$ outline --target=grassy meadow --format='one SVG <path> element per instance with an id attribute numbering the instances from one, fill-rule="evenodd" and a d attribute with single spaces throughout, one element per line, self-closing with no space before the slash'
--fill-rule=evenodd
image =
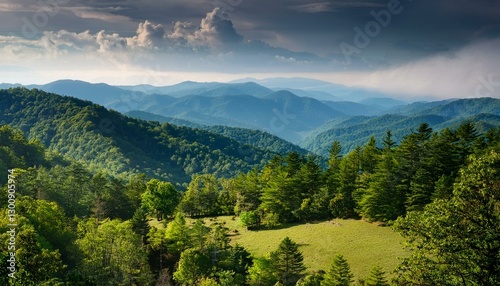
<path id="1" fill-rule="evenodd" d="M 322 269 L 327 271 L 335 254 L 341 254 L 346 258 L 356 279 L 365 277 L 375 265 L 382 266 L 388 276 L 399 262 L 398 258 L 406 256 L 408 252 L 402 246 L 402 238 L 389 227 L 378 226 L 374 224 L 359 220 L 346 220 L 338 219 L 316 223 L 296 224 L 285 225 L 277 229 L 247 230 L 240 225 L 238 217 L 233 220 L 229 215 L 205 220 L 208 225 L 216 221 L 223 223 L 229 228 L 233 245 L 237 243 L 243 246 L 254 256 L 262 256 L 276 250 L 281 240 L 287 236 L 300 245 L 299 249 L 303 254 L 305 263 L 309 271 Z"/>

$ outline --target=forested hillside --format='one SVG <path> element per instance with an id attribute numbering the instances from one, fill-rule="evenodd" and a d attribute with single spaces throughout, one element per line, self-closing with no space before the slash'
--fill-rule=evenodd
<path id="1" fill-rule="evenodd" d="M 130 118 L 90 102 L 35 90 L 16 88 L 0 91 L 0 166 L 4 173 L 0 179 L 3 194 L 0 238 L 13 244 L 3 244 L 0 253 L 0 284 L 5 285 L 297 285 L 441 285 L 498 285 L 500 281 L 500 207 L 500 127 L 492 127 L 499 116 L 494 114 L 472 114 L 476 112 L 496 112 L 494 107 L 483 107 L 495 101 L 450 102 L 458 109 L 447 114 L 453 116 L 465 108 L 469 121 L 435 115 L 407 116 L 399 114 L 376 117 L 355 117 L 336 123 L 355 135 L 355 125 L 373 127 L 374 133 L 393 126 L 401 137 L 397 140 L 389 129 L 380 141 L 373 135 L 348 152 L 340 141 L 332 140 L 329 144 L 326 167 L 317 156 L 298 150 L 260 132 L 221 127 L 210 127 L 216 132 Z M 373 269 L 367 277 L 354 277 L 350 270 L 349 261 L 340 253 L 327 257 L 332 263 L 312 272 L 304 262 L 300 238 L 280 237 L 280 245 L 265 256 L 253 254 L 243 247 L 231 242 L 239 233 L 212 218 L 218 216 L 231 217 L 250 232 L 286 228 L 294 224 L 331 223 L 336 219 L 359 219 L 394 228 L 406 241 L 409 253 L 395 269 L 383 269 L 376 265 L 365 266 Z M 275 149 L 289 152 L 282 155 L 239 142 L 258 145 L 273 144 Z M 435 131 L 430 123 L 443 128 Z M 404 126 L 417 126 L 404 132 Z"/>
<path id="2" fill-rule="evenodd" d="M 130 118 L 87 101 L 47 93 L 37 90 L 18 89 L 0 90 L 0 109 L 3 110 L 0 120 L 0 124 L 7 124 L 20 129 L 30 138 L 37 138 L 52 151 L 71 158 L 85 161 L 91 170 L 106 170 L 109 174 L 122 178 L 129 178 L 140 171 L 151 177 L 162 178 L 176 184 L 187 183 L 193 173 L 208 173 L 217 176 L 230 176 L 244 170 L 249 170 L 264 163 L 273 156 L 270 152 L 261 150 L 248 145 L 241 144 L 234 140 L 205 130 L 182 127 L 166 123 L 151 122 Z"/>
<path id="3" fill-rule="evenodd" d="M 34 88 L 63 95 L 73 96 L 80 99 L 89 100 L 104 107 L 122 112 L 137 111 L 144 111 L 163 116 L 191 122 L 200 125 L 221 125 L 265 131 L 288 141 L 295 143 L 301 140 L 309 131 L 320 126 L 326 122 L 344 115 L 341 110 L 348 106 L 352 115 L 353 112 L 352 104 L 341 103 L 337 108 L 313 98 L 314 96 L 306 92 L 301 94 L 312 97 L 302 97 L 285 90 L 273 90 L 252 82 L 236 83 L 228 83 L 210 82 L 206 83 L 192 82 L 185 82 L 171 86 L 157 87 L 146 85 L 116 87 L 105 84 L 94 84 L 81 81 L 65 80 L 61 80 L 43 85 L 30 85 L 26 88 Z M 8 84 L 1 85 L 5 88 L 16 86 Z M 361 104 L 355 106 L 372 109 Z"/>
<path id="4" fill-rule="evenodd" d="M 218 96 L 188 95 L 174 99 L 165 95 L 157 95 L 146 97 L 137 103 L 135 109 L 169 117 L 174 117 L 205 125 L 222 125 L 254 129 L 267 131 L 273 134 L 293 143 L 298 141 L 309 131 L 322 125 L 330 120 L 345 116 L 342 112 L 333 109 L 320 101 L 310 98 L 300 97 L 287 91 L 276 91 L 261 97 L 257 97 L 245 94 L 223 94 Z"/>
<path id="5" fill-rule="evenodd" d="M 326 156 L 331 142 L 335 140 L 341 142 L 347 152 L 353 150 L 357 146 L 364 144 L 371 136 L 375 136 L 378 142 L 382 141 L 387 130 L 392 130 L 393 138 L 398 144 L 409 132 L 416 130 L 421 122 L 426 122 L 436 131 L 448 128 L 455 129 L 465 122 L 474 122 L 478 132 L 484 133 L 491 128 L 500 125 L 500 100 L 491 98 L 479 98 L 475 99 L 450 100 L 425 103 L 415 103 L 402 107 L 394 108 L 387 114 L 376 116 L 357 116 L 344 119 L 337 119 L 325 124 L 309 134 L 304 140 L 298 143 L 298 145 L 317 154 Z"/>
<path id="6" fill-rule="evenodd" d="M 192 127 L 207 130 L 222 135 L 235 140 L 242 144 L 251 145 L 263 149 L 271 151 L 278 154 L 284 154 L 294 151 L 304 154 L 306 154 L 310 152 L 276 136 L 263 131 L 218 125 L 213 126 L 201 125 L 184 120 L 172 117 L 166 117 L 142 111 L 132 111 L 126 113 L 126 115 L 143 120 L 156 121 L 162 123 L 166 122 L 181 126 Z"/>
<path id="7" fill-rule="evenodd" d="M 46 151 L 40 142 L 27 140 L 22 133 L 6 126 L 0 127 L 1 152 L 0 165 L 8 168 L 9 187 L 3 187 L 4 197 L 13 187 L 16 213 L 15 268 L 7 268 L 12 250 L 1 246 L 2 285 L 17 285 L 6 275 L 13 274 L 20 285 L 139 285 L 259 285 L 351 285 L 354 280 L 347 260 L 340 254 L 330 258 L 332 262 L 324 271 L 308 272 L 299 243 L 285 236 L 278 247 L 267 256 L 252 256 L 245 248 L 229 243 L 230 237 L 238 234 L 217 223 L 208 225 L 195 217 L 233 214 L 252 231 L 262 228 L 284 227 L 291 222 L 310 222 L 334 218 L 358 218 L 391 224 L 406 238 L 412 247 L 411 255 L 403 261 L 393 274 L 394 285 L 443 285 L 450 281 L 456 281 L 453 285 L 497 285 L 500 281 L 498 250 L 500 215 L 498 207 L 498 193 L 500 162 L 500 128 L 492 129 L 485 134 L 479 134 L 472 123 L 466 123 L 454 131 L 447 129 L 436 133 L 426 124 L 421 124 L 416 132 L 409 133 L 398 146 L 388 131 L 380 149 L 374 139 L 341 157 L 341 144 L 333 142 L 327 169 L 323 170 L 312 156 L 303 156 L 295 152 L 275 157 L 264 167 L 227 179 L 218 179 L 210 174 L 194 176 L 184 192 L 179 193 L 171 183 L 138 175 L 123 181 L 105 174 L 105 169 L 90 171 L 77 162 L 65 160 Z M 388 285 L 386 271 L 374 265 L 369 277 L 356 277 L 360 285 Z M 1 237 L 5 242 L 13 229 L 7 227 L 9 217 L 3 215 Z M 163 226 L 151 227 L 147 217 L 163 221 Z M 6 213 L 7 199 L 0 204 Z M 193 217 L 193 223 L 188 223 L 187 217 Z"/>

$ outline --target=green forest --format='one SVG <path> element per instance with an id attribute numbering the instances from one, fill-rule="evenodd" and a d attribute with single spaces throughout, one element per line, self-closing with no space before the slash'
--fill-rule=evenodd
<path id="1" fill-rule="evenodd" d="M 218 134 L 204 130 L 130 118 L 89 102 L 34 90 L 18 89 L 0 90 L 0 163 L 1 207 L 4 213 L 1 218 L 0 285 L 285 285 L 500 285 L 500 127 L 480 132 L 473 121 L 466 121 L 457 126 L 435 131 L 423 121 L 396 143 L 390 129 L 379 143 L 375 137 L 347 152 L 339 141 L 332 140 L 327 158 L 292 150 L 286 153 L 271 151 L 236 140 L 244 130 L 221 130 Z M 337 218 L 363 220 L 392 228 L 403 237 L 410 254 L 401 260 L 396 269 L 383 269 L 374 264 L 368 277 L 353 277 L 348 260 L 339 254 L 331 258 L 331 264 L 318 271 L 308 270 L 298 242 L 284 236 L 278 247 L 265 256 L 254 256 L 241 245 L 231 243 L 230 229 L 219 223 L 207 224 L 204 219 L 230 215 L 250 231 L 285 227 L 292 223 L 310 223 Z M 271 144 L 273 137 L 261 137 Z"/>

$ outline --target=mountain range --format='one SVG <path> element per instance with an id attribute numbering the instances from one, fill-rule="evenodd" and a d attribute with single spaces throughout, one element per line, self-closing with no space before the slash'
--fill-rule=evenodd
<path id="1" fill-rule="evenodd" d="M 205 130 L 131 118 L 88 101 L 63 96 L 34 89 L 14 88 L 0 91 L 0 125 L 6 124 L 19 129 L 30 138 L 40 140 L 50 151 L 72 159 L 87 162 L 89 170 L 105 170 L 116 178 L 129 178 L 140 171 L 148 176 L 165 179 L 177 185 L 185 184 L 191 180 L 191 175 L 199 173 L 209 173 L 221 177 L 229 177 L 262 165 L 277 154 L 273 152 L 242 143 L 225 136 Z"/>
<path id="2" fill-rule="evenodd" d="M 435 131 L 439 131 L 445 128 L 455 129 L 461 124 L 468 121 L 473 123 L 480 134 L 491 128 L 500 126 L 500 99 L 486 98 L 479 98 L 475 99 L 459 99 L 425 103 L 420 102 L 393 109 L 388 114 L 377 116 L 356 116 L 341 120 L 332 121 L 317 129 L 297 145 L 321 155 L 327 155 L 333 141 L 337 140 L 341 142 L 346 151 L 352 150 L 357 146 L 361 146 L 367 143 L 370 137 L 374 136 L 378 142 L 382 142 L 387 130 L 391 130 L 395 141 L 399 142 L 407 135 L 416 130 L 421 123 L 427 123 Z"/>
<path id="3" fill-rule="evenodd" d="M 334 100 L 338 98 L 324 91 L 311 89 L 311 85 L 327 90 L 325 82 L 295 78 L 287 81 L 293 86 L 300 87 L 299 82 L 308 87 L 303 89 L 269 88 L 253 82 L 231 83 L 207 82 L 209 83 L 185 82 L 171 86 L 157 87 L 147 85 L 129 86 L 111 86 L 103 83 L 95 84 L 80 81 L 68 80 L 61 80 L 44 85 L 29 85 L 25 88 L 34 88 L 58 94 L 71 96 L 90 101 L 121 112 L 143 111 L 163 116 L 186 120 L 199 125 L 220 125 L 265 131 L 293 143 L 300 142 L 313 130 L 332 120 L 353 115 L 378 115 L 392 107 L 405 103 L 388 98 L 372 98 L 369 103 L 325 100 L 325 98 Z M 0 88 L 7 88 L 21 85 L 0 84 Z M 283 79 L 278 82 L 285 84 Z M 340 87 L 330 84 L 336 88 Z"/>
<path id="4" fill-rule="evenodd" d="M 216 134 L 234 140 L 239 144 L 246 144 L 275 153 L 284 153 L 293 150 L 303 154 L 311 152 L 324 156 L 328 154 L 329 147 L 334 140 L 340 141 L 344 147 L 344 153 L 366 143 L 372 134 L 380 143 L 387 130 L 391 130 L 397 142 L 417 128 L 420 123 L 427 122 L 436 132 L 447 127 L 454 128 L 466 120 L 474 122 L 479 130 L 483 131 L 500 124 L 500 100 L 490 98 L 470 99 L 452 99 L 437 101 L 408 103 L 378 92 L 342 86 L 323 81 L 301 78 L 273 78 L 264 80 L 244 79 L 229 83 L 207 82 L 208 83 L 186 82 L 169 86 L 157 87 L 148 85 L 128 86 L 113 86 L 105 84 L 93 84 L 80 81 L 62 80 L 44 85 L 31 85 L 26 87 L 74 97 L 92 102 L 137 118 L 182 126 Z M 350 90 L 351 94 L 364 93 L 355 101 L 346 101 Z M 0 88 L 7 88 L 21 85 L 1 84 Z"/>

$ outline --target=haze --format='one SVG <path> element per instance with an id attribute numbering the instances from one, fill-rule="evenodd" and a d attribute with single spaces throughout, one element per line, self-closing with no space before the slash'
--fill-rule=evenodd
<path id="1" fill-rule="evenodd" d="M 29 84 L 39 84 L 62 79 L 74 79 L 112 84 L 150 84 L 158 86 L 173 84 L 186 80 L 201 81 L 227 81 L 248 77 L 260 79 L 271 77 L 307 77 L 350 86 L 362 87 L 398 95 L 402 98 L 430 98 L 500 97 L 500 2 L 492 0 L 434 1 L 324 0 L 320 2 L 299 0 L 287 1 L 240 0 L 146 1 L 128 0 L 86 1 L 53 0 L 49 1 L 1 0 L 0 5 L 0 76 L 3 82 Z"/>

